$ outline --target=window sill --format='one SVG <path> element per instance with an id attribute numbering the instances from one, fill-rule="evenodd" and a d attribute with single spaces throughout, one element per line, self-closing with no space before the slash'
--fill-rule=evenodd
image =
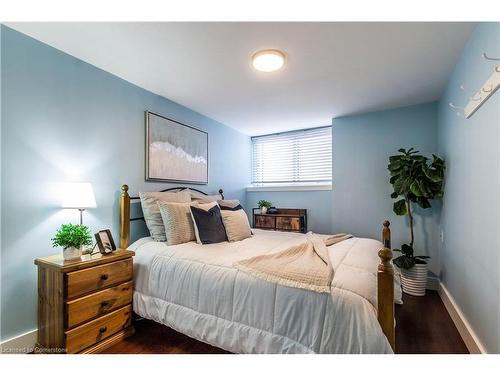
<path id="1" fill-rule="evenodd" d="M 247 186 L 246 191 L 249 192 L 255 192 L 266 191 L 270 192 L 287 191 L 332 191 L 332 184 L 313 184 L 311 185 L 294 185 L 272 186 L 274 185 L 266 186 Z"/>

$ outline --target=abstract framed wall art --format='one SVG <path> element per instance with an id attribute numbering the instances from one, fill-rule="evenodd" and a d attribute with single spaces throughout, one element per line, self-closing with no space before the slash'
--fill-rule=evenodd
<path id="1" fill-rule="evenodd" d="M 146 111 L 145 115 L 146 119 L 146 181 L 157 181 L 180 182 L 196 184 L 208 184 L 208 133 L 199 129 L 193 127 L 154 113 Z"/>

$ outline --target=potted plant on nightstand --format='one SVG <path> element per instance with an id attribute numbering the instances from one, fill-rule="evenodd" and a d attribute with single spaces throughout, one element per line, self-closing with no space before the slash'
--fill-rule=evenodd
<path id="1" fill-rule="evenodd" d="M 92 237 L 88 227 L 83 225 L 63 224 L 60 229 L 58 229 L 52 241 L 53 247 L 63 247 L 63 259 L 68 260 L 79 259 L 82 254 L 82 247 L 85 245 L 92 245 Z"/>
<path id="2" fill-rule="evenodd" d="M 265 200 L 261 200 L 256 204 L 258 204 L 260 211 L 262 214 L 266 214 L 268 209 L 271 207 L 272 207 L 272 203 L 269 201 Z"/>
<path id="3" fill-rule="evenodd" d="M 393 187 L 392 199 L 401 198 L 393 204 L 393 211 L 398 215 L 408 215 L 410 230 L 410 243 L 402 245 L 401 249 L 393 249 L 403 254 L 393 260 L 394 264 L 401 269 L 401 279 L 403 291 L 408 294 L 416 296 L 424 296 L 427 279 L 427 262 L 428 256 L 414 256 L 414 220 L 411 206 L 415 204 L 425 209 L 430 208 L 431 204 L 429 200 L 443 197 L 443 187 L 445 166 L 443 159 L 433 155 L 431 160 L 412 148 L 408 150 L 399 149 L 399 154 L 389 158 L 390 183 Z"/>

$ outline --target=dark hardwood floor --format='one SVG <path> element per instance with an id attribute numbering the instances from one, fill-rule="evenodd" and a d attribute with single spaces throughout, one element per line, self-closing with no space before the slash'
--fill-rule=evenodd
<path id="1" fill-rule="evenodd" d="M 463 354 L 468 352 L 466 347 L 436 291 L 427 291 L 427 295 L 423 297 L 415 297 L 404 295 L 404 305 L 396 306 L 396 319 L 397 323 L 396 336 L 397 353 L 404 354 L 441 354 L 448 353 Z M 135 323 L 136 333 L 132 336 L 106 350 L 104 354 L 159 354 L 163 353 L 170 354 L 223 354 L 227 352 L 190 338 L 160 324 L 147 320 L 140 320 Z"/>
<path id="2" fill-rule="evenodd" d="M 425 297 L 415 297 L 404 294 L 403 299 L 404 305 L 396 305 L 396 346 L 398 354 L 469 354 L 468 350 L 446 309 L 437 292 L 428 290 Z"/>

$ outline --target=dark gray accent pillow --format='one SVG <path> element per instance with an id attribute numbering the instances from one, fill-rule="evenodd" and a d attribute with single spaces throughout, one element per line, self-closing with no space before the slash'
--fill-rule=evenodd
<path id="1" fill-rule="evenodd" d="M 201 209 L 191 205 L 191 211 L 193 219 L 199 235 L 199 238 L 202 244 L 210 244 L 228 241 L 220 210 L 220 209 L 217 205 L 207 210 Z"/>
<path id="2" fill-rule="evenodd" d="M 219 204 L 221 210 L 237 211 L 238 210 L 243 209 L 243 208 L 240 203 L 239 205 L 238 203 L 238 205 L 233 207 L 227 206 L 226 206 Z"/>

